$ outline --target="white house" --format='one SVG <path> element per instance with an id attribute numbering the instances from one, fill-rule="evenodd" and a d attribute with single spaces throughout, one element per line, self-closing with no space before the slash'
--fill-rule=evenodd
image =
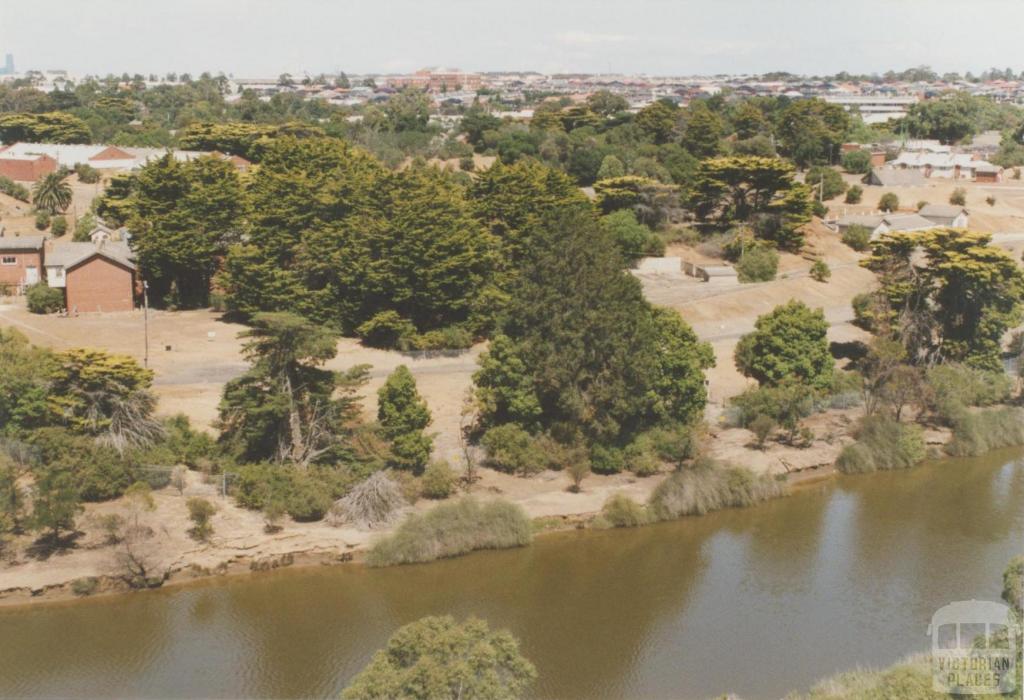
<path id="1" fill-rule="evenodd" d="M 933 204 L 927 204 L 918 211 L 919 215 L 927 219 L 937 226 L 957 228 L 968 228 L 969 213 L 966 209 L 960 206 L 953 205 Z"/>
<path id="2" fill-rule="evenodd" d="M 891 213 L 887 214 L 853 215 L 843 216 L 837 220 L 836 227 L 839 233 L 845 233 L 851 226 L 860 225 L 870 230 L 872 239 L 886 233 L 895 232 L 908 232 L 928 230 L 936 227 L 935 223 L 917 213 Z"/>

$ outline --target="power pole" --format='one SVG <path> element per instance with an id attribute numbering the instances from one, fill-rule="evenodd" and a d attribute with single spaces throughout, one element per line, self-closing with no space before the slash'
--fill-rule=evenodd
<path id="1" fill-rule="evenodd" d="M 148 342 L 148 282 L 144 280 L 143 283 L 144 307 L 144 367 L 148 368 L 148 351 L 149 347 Z"/>

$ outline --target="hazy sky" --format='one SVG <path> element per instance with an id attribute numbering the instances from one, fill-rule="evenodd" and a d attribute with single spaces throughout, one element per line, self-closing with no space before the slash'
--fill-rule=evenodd
<path id="1" fill-rule="evenodd" d="M 153 0 L 0 0 L 0 53 L 13 52 L 18 70 L 66 68 L 74 73 L 218 72 L 250 77 L 344 69 L 349 72 L 403 72 L 430 65 L 454 66 L 469 70 L 517 70 L 692 74 L 759 72 L 785 70 L 802 73 L 869 72 L 927 64 L 939 71 L 1024 67 L 1024 0 L 606 0 Z"/>

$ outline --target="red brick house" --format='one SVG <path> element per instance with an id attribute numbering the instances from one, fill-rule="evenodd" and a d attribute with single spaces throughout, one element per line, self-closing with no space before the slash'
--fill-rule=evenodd
<path id="1" fill-rule="evenodd" d="M 135 308 L 136 269 L 127 245 L 115 242 L 105 242 L 98 245 L 88 242 L 70 242 L 56 245 L 44 255 L 48 286 L 64 289 L 66 308 L 71 312 L 102 312 L 129 311 Z"/>
<path id="2" fill-rule="evenodd" d="M 16 181 L 29 181 L 33 182 L 45 175 L 55 172 L 59 163 L 53 158 L 45 154 L 27 155 L 6 154 L 0 151 L 0 175 Z"/>
<path id="3" fill-rule="evenodd" d="M 24 287 L 39 282 L 43 271 L 44 236 L 3 236 L 0 229 L 0 286 L 10 293 L 20 293 Z"/>

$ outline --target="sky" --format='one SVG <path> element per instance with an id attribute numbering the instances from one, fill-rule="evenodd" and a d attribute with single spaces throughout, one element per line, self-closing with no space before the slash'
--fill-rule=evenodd
<path id="1" fill-rule="evenodd" d="M 295 75 L 343 70 L 352 73 L 407 72 L 431 65 L 474 71 L 606 72 L 659 75 L 756 74 L 780 69 L 800 74 L 871 73 L 926 64 L 938 71 L 981 71 L 989 67 L 1024 69 L 1024 0 L 565 0 L 38 0 L 0 0 L 0 54 L 14 53 L 16 69 L 65 69 L 76 75 L 118 73 L 221 72 L 238 77 L 271 77 L 287 71 Z"/>

